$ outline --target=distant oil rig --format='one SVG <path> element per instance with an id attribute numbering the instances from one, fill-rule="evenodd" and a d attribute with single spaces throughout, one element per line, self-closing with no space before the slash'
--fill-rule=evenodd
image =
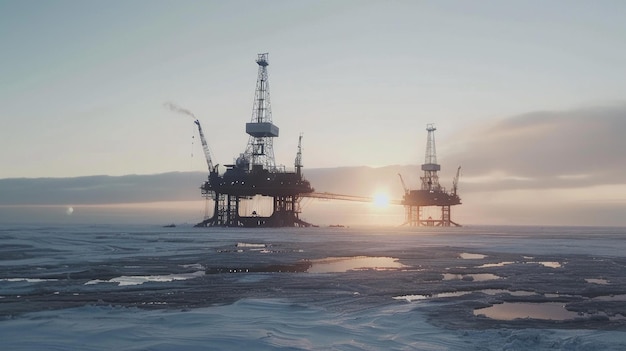
<path id="1" fill-rule="evenodd" d="M 373 202 L 370 197 L 315 192 L 309 181 L 304 178 L 302 172 L 302 134 L 299 138 L 293 173 L 286 171 L 284 166 L 277 166 L 274 159 L 273 138 L 279 137 L 279 129 L 272 121 L 268 73 L 268 53 L 262 53 L 257 56 L 258 73 L 251 121 L 245 125 L 249 139 L 245 151 L 238 156 L 234 164 L 225 164 L 226 170 L 223 174 L 219 174 L 218 165 L 213 163 L 210 151 L 199 120 L 188 111 L 177 108 L 177 110 L 193 117 L 199 133 L 209 172 L 208 179 L 201 186 L 201 194 L 207 201 L 206 217 L 195 227 L 307 227 L 313 225 L 299 218 L 301 211 L 300 202 L 303 197 L 364 202 Z M 451 220 L 450 207 L 461 203 L 457 191 L 460 166 L 454 179 L 452 191 L 448 192 L 439 184 L 438 173 L 440 166 L 436 160 L 434 135 L 435 127 L 430 123 L 427 127 L 428 137 L 425 163 L 421 167 L 424 172 L 421 189 L 417 190 L 409 190 L 399 174 L 405 192 L 402 201 L 392 201 L 392 203 L 404 205 L 406 212 L 405 226 L 460 226 Z M 241 202 L 252 199 L 259 196 L 271 200 L 271 215 L 263 216 L 254 211 L 245 215 L 241 215 Z M 424 218 L 423 208 L 436 206 L 441 208 L 441 218 Z M 208 216 L 208 204 L 213 200 L 213 214 Z"/>
<path id="2" fill-rule="evenodd" d="M 404 225 L 415 226 L 440 226 L 447 227 L 460 225 L 451 220 L 451 206 L 462 204 L 457 192 L 459 176 L 461 167 L 458 167 L 453 182 L 452 190 L 449 192 L 439 184 L 439 178 L 438 173 L 442 167 L 437 163 L 436 154 L 434 132 L 436 129 L 433 124 L 428 124 L 426 129 L 428 133 L 425 161 L 421 166 L 423 173 L 421 180 L 421 188 L 416 190 L 412 190 L 407 187 L 403 179 L 401 174 L 398 174 L 404 190 L 404 194 L 401 204 L 405 206 L 406 219 Z M 440 207 L 441 217 L 433 219 L 432 217 L 424 218 L 424 207 Z"/>

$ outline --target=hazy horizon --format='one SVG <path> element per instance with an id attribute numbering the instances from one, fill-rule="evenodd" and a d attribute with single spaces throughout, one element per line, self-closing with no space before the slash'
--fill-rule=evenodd
<path id="1" fill-rule="evenodd" d="M 204 217 L 205 203 L 200 194 L 199 187 L 206 177 L 206 172 L 170 172 L 165 174 L 114 176 L 96 176 L 69 178 L 0 179 L 0 222 L 39 221 L 43 219 L 59 223 L 142 223 L 167 224 L 197 223 Z M 505 197 L 512 190 L 498 189 L 492 192 L 486 192 L 482 183 L 465 183 L 461 176 L 459 191 L 463 204 L 452 207 L 452 219 L 463 225 L 559 225 L 624 226 L 617 202 L 610 202 L 604 207 L 592 201 L 571 202 L 554 207 L 555 200 L 533 204 L 532 199 L 525 203 L 515 203 Z M 385 193 L 392 201 L 401 199 L 403 192 L 397 173 L 402 173 L 409 188 L 418 188 L 419 165 L 408 166 L 366 167 L 351 167 L 316 169 L 304 169 L 304 175 L 311 182 L 316 191 L 359 196 L 374 196 Z M 404 208 L 398 205 L 378 206 L 374 204 L 303 198 L 301 218 L 318 225 L 342 224 L 347 225 L 401 225 L 404 221 Z M 452 175 L 441 179 L 442 186 L 450 187 Z M 254 211 L 269 204 L 252 204 Z M 438 215 L 435 208 L 428 210 L 434 217 Z"/>

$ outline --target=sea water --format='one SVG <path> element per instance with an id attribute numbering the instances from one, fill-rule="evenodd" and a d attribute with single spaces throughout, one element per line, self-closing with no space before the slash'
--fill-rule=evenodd
<path id="1" fill-rule="evenodd" d="M 5 350 L 244 350 L 407 350 L 492 350 L 513 349 L 626 350 L 626 324 L 625 320 L 626 292 L 626 229 L 574 227 L 361 228 L 296 228 L 262 229 L 95 225 L 14 225 L 0 227 L 0 339 Z M 534 315 L 510 314 L 500 317 L 481 312 L 489 308 L 527 303 L 546 313 Z"/>

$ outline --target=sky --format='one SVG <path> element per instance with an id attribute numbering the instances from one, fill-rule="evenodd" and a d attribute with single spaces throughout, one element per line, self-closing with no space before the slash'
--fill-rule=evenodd
<path id="1" fill-rule="evenodd" d="M 422 164 L 424 157 L 427 123 L 435 123 L 438 158 L 447 177 L 462 165 L 462 181 L 471 200 L 526 204 L 530 214 L 537 202 L 559 204 L 582 200 L 598 202 L 597 213 L 626 208 L 625 156 L 626 110 L 626 22 L 624 1 L 244 1 L 0 1 L 0 165 L 0 179 L 104 175 L 149 174 L 177 171 L 204 171 L 206 166 L 192 120 L 163 107 L 169 101 L 193 112 L 201 121 L 216 163 L 231 163 L 246 147 L 245 123 L 251 119 L 257 71 L 256 54 L 269 52 L 269 80 L 274 123 L 280 128 L 280 137 L 273 143 L 277 163 L 293 167 L 299 133 L 303 133 L 304 167 L 309 168 Z"/>

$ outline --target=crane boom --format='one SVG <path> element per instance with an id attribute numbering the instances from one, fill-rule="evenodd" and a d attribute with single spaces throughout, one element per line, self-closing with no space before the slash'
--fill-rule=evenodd
<path id="1" fill-rule="evenodd" d="M 401 174 L 399 172 L 398 175 L 402 184 L 405 194 L 409 194 L 410 191 L 409 190 L 405 183 Z"/>
<path id="2" fill-rule="evenodd" d="M 205 137 L 200 123 L 198 119 L 197 119 L 193 122 L 197 125 L 202 145 L 206 160 L 209 171 L 209 172 L 213 172 L 214 168 L 209 147 Z"/>
<path id="3" fill-rule="evenodd" d="M 459 178 L 461 166 L 459 166 L 457 170 L 456 174 L 453 180 L 453 184 L 452 193 L 454 195 L 456 195 L 457 191 Z"/>

